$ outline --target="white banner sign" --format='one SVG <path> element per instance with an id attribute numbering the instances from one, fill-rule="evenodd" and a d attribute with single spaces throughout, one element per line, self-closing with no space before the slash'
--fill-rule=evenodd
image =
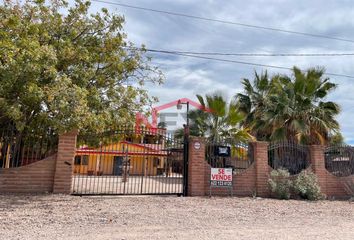
<path id="1" fill-rule="evenodd" d="M 211 186 L 221 186 L 219 187 L 226 186 L 232 186 L 232 168 L 211 168 L 211 177 L 210 182 Z"/>

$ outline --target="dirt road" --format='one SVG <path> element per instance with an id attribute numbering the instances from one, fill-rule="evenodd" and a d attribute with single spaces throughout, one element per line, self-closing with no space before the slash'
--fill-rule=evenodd
<path id="1" fill-rule="evenodd" d="M 237 239 L 348 239 L 354 239 L 354 204 L 346 201 L 323 201 L 317 202 L 295 201 L 285 201 L 266 199 L 238 198 L 193 198 L 148 196 L 118 197 L 81 197 L 54 195 L 28 196 L 0 195 L 0 239 L 93 239 L 97 240 L 106 239 Z"/>

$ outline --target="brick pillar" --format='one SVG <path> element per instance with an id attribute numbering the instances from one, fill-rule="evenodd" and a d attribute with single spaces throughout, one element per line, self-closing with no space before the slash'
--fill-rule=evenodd
<path id="1" fill-rule="evenodd" d="M 69 194 L 71 193 L 72 177 L 74 161 L 75 154 L 76 148 L 76 140 L 78 131 L 71 131 L 73 132 L 66 133 L 59 136 L 58 150 L 57 155 L 55 172 L 54 179 L 53 193 L 58 193 Z"/>
<path id="2" fill-rule="evenodd" d="M 205 173 L 206 169 L 205 154 L 205 143 L 204 138 L 198 137 L 190 137 L 189 142 L 189 153 L 188 176 L 188 196 L 205 196 Z"/>
<path id="3" fill-rule="evenodd" d="M 325 167 L 324 148 L 324 146 L 320 145 L 311 145 L 310 148 L 310 155 L 312 171 L 316 174 L 322 193 L 327 194 L 326 177 L 327 171 Z"/>
<path id="4" fill-rule="evenodd" d="M 270 169 L 268 165 L 268 142 L 254 142 L 250 143 L 253 149 L 253 155 L 255 164 L 256 174 L 256 190 L 257 196 L 264 197 L 269 197 L 270 193 L 268 185 L 269 171 Z"/>

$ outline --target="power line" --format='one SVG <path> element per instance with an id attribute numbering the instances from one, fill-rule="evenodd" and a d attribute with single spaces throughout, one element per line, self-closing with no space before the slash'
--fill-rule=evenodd
<path id="1" fill-rule="evenodd" d="M 196 55 L 205 55 L 226 56 L 236 56 L 265 57 L 284 56 L 305 57 L 322 57 L 343 56 L 354 56 L 354 53 L 298 53 L 300 54 L 292 53 L 230 53 L 210 52 L 204 52 L 184 51 L 174 51 L 162 50 L 148 49 L 149 52 L 154 52 L 154 51 L 158 52 L 173 53 L 187 54 Z"/>
<path id="2" fill-rule="evenodd" d="M 238 22 L 234 22 L 225 20 L 209 18 L 186 14 L 168 11 L 160 10 L 149 8 L 120 3 L 101 0 L 91 0 L 94 2 L 98 2 L 108 4 L 115 5 L 123 7 L 152 12 L 170 15 L 189 18 L 194 19 L 221 23 L 223 24 L 236 25 L 244 27 L 259 29 L 273 31 L 284 33 L 300 35 L 317 38 L 321 38 L 339 41 L 354 43 L 354 40 L 336 37 L 329 36 L 325 35 L 302 32 L 290 30 L 264 26 L 254 25 Z"/>
<path id="3" fill-rule="evenodd" d="M 252 66 L 264 67 L 277 69 L 288 70 L 293 70 L 291 69 L 293 68 L 280 66 L 272 65 L 257 63 L 242 61 L 226 59 L 211 57 L 205 56 L 201 56 L 189 54 L 181 53 L 170 51 L 163 50 L 149 49 L 143 48 L 127 47 L 129 48 L 137 50 L 145 51 L 154 53 L 158 53 L 175 55 L 187 57 L 216 61 L 240 64 Z M 342 74 L 326 72 L 325 74 L 331 76 L 343 77 L 352 78 L 354 79 L 354 76 Z"/>

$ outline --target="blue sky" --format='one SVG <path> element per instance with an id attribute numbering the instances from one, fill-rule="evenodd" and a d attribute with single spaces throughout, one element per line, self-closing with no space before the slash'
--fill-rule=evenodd
<path id="1" fill-rule="evenodd" d="M 354 52 L 354 43 L 315 38 L 242 27 L 160 14 L 93 2 L 92 7 L 93 11 L 104 6 L 111 11 L 125 16 L 126 23 L 124 29 L 128 35 L 128 39 L 137 45 L 145 44 L 146 48 L 172 50 L 210 52 L 261 53 L 315 53 Z M 350 0 L 309 1 L 305 0 L 290 1 L 280 0 L 217 1 L 211 0 L 177 0 L 173 1 L 155 0 L 145 1 L 141 0 L 119 1 L 127 4 L 224 20 L 318 34 L 354 40 L 354 2 Z M 289 73 L 285 70 L 282 70 L 211 61 L 207 60 L 157 54 L 152 54 L 154 64 L 160 67 L 166 77 L 165 84 L 159 87 L 149 86 L 151 95 L 157 96 L 162 103 L 185 97 L 196 100 L 195 94 L 201 94 L 210 93 L 216 90 L 222 91 L 230 98 L 243 89 L 239 81 L 243 78 L 253 79 L 254 71 L 267 70 L 271 73 Z M 350 75 L 354 76 L 354 56 L 349 56 L 341 57 L 221 57 L 235 60 L 288 67 L 297 66 L 303 69 L 316 66 L 324 66 L 328 72 Z M 338 117 L 343 133 L 347 142 L 354 143 L 354 79 L 342 77 L 331 77 L 332 81 L 338 84 L 338 88 L 329 96 L 329 100 L 335 100 L 342 107 L 342 112 Z M 112 2 L 116 0 L 106 0 Z"/>

